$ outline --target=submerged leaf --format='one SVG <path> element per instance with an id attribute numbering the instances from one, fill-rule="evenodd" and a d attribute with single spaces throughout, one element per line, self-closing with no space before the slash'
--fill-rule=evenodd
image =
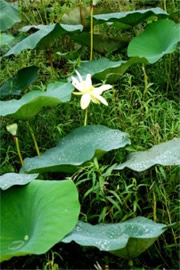
<path id="1" fill-rule="evenodd" d="M 42 254 L 48 251 L 53 246 L 64 238 L 64 236 L 71 232 L 74 227 L 77 223 L 80 210 L 80 206 L 78 200 L 78 193 L 75 185 L 71 180 L 57 181 L 50 181 L 46 180 L 44 181 L 36 180 L 25 186 L 17 187 L 13 187 L 5 191 L 1 191 L 1 221 L 0 240 L 1 244 L 0 257 L 1 262 L 9 259 L 15 256 L 22 256 L 30 254 Z"/>
<path id="2" fill-rule="evenodd" d="M 164 56 L 166 54 L 168 54 L 174 52 L 176 48 L 178 41 L 180 41 L 180 25 L 176 24 L 172 21 L 168 20 L 159 20 L 161 21 L 154 22 L 148 25 L 144 32 L 142 33 L 138 36 L 132 39 L 128 47 L 128 56 L 131 57 L 143 57 L 147 59 L 150 64 L 154 63 Z"/>
<path id="3" fill-rule="evenodd" d="M 18 95 L 36 80 L 38 76 L 38 67 L 34 66 L 30 66 L 32 67 L 27 67 L 20 70 L 17 73 L 14 77 L 8 79 L 0 88 L 0 97 L 6 97 L 12 95 Z"/>
<path id="4" fill-rule="evenodd" d="M 111 129 L 104 126 L 98 125 L 97 126 L 93 125 L 94 126 L 88 126 L 77 128 L 64 138 L 60 140 L 57 146 L 53 148 L 48 150 L 43 154 L 39 157 L 29 158 L 24 159 L 24 165 L 23 170 L 29 173 L 34 172 L 54 172 L 61 171 L 70 173 L 76 170 L 81 165 L 86 162 L 91 160 L 96 154 L 97 157 L 101 156 L 106 152 L 116 149 L 121 148 L 130 143 L 128 136 L 129 135 L 118 130 Z"/>
<path id="5" fill-rule="evenodd" d="M 20 19 L 18 15 L 18 9 L 14 7 L 15 6 L 10 3 L 9 3 L 4 0 L 0 0 L 0 31 L 5 31 L 14 25 L 15 23 L 20 22 Z"/>
<path id="6" fill-rule="evenodd" d="M 8 189 L 13 186 L 16 185 L 25 185 L 29 183 L 38 177 L 38 174 L 25 174 L 11 173 L 7 173 L 1 176 L 0 177 L 0 189 L 4 190 Z"/>
<path id="7" fill-rule="evenodd" d="M 62 102 L 66 102 L 70 100 L 71 98 L 71 94 L 74 88 L 73 87 L 71 83 L 56 82 L 48 85 L 47 90 L 48 91 L 32 91 L 26 94 L 20 99 L 18 100 L 14 99 L 6 101 L 0 101 L 0 116 L 8 116 L 12 117 L 16 119 L 26 120 L 30 119 L 36 115 L 43 107 L 48 106 L 54 106 Z"/>
<path id="8" fill-rule="evenodd" d="M 142 151 L 129 154 L 127 161 L 121 164 L 114 169 L 116 170 L 121 170 L 125 168 L 126 167 L 139 172 L 143 171 L 157 164 L 165 166 L 180 165 L 180 139 L 176 138 L 174 138 L 174 139 L 158 145 L 153 146 L 153 147 L 146 151 Z"/>
<path id="9" fill-rule="evenodd" d="M 79 244 L 85 246 L 93 246 L 103 251 L 108 251 L 114 254 L 123 258 L 129 259 L 134 258 L 138 256 L 153 244 L 156 239 L 163 233 L 166 228 L 165 224 L 160 224 L 153 222 L 153 221 L 143 217 L 137 217 L 121 223 L 113 224 L 103 224 L 93 225 L 79 221 L 72 233 L 71 233 L 63 239 L 63 243 L 68 243 L 74 241 Z"/>

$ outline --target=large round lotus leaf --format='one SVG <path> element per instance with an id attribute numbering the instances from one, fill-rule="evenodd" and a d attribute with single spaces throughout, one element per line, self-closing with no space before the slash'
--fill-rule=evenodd
<path id="1" fill-rule="evenodd" d="M 20 22 L 20 19 L 18 15 L 18 11 L 16 7 L 13 5 L 4 0 L 0 0 L 0 31 L 4 31 L 8 29 L 14 25 L 15 23 Z"/>
<path id="2" fill-rule="evenodd" d="M 7 173 L 1 176 L 0 177 L 0 189 L 5 190 L 15 185 L 25 185 L 29 183 L 33 180 L 37 178 L 38 176 L 38 174 L 25 174 L 11 173 Z"/>
<path id="3" fill-rule="evenodd" d="M 163 233 L 166 226 L 163 224 L 158 224 L 146 218 L 142 217 L 137 217 L 121 223 L 113 224 L 103 224 L 93 225 L 79 221 L 74 230 L 67 236 L 63 240 L 64 243 L 68 243 L 74 241 L 79 244 L 85 246 L 93 246 L 103 251 L 108 251 L 118 256 L 128 259 L 134 258 L 138 256 L 153 244 L 156 239 Z"/>
<path id="4" fill-rule="evenodd" d="M 143 171 L 157 164 L 165 166 L 180 165 L 180 139 L 176 138 L 174 138 L 174 139 L 158 145 L 154 146 L 148 150 L 146 151 L 141 151 L 133 153 L 131 153 L 128 157 L 127 161 L 121 164 L 114 169 L 116 170 L 121 170 L 125 168 L 126 167 L 139 172 Z"/>
<path id="5" fill-rule="evenodd" d="M 20 99 L 18 100 L 14 99 L 6 101 L 0 101 L 0 116 L 8 116 L 12 117 L 16 119 L 26 120 L 30 119 L 36 115 L 43 107 L 48 106 L 53 106 L 58 104 L 62 102 L 66 102 L 70 100 L 71 96 L 71 94 L 74 88 L 71 83 L 56 82 L 48 85 L 47 90 L 48 91 L 32 91 L 26 94 Z"/>
<path id="6" fill-rule="evenodd" d="M 2 48 L 2 47 L 10 45 L 15 38 L 11 35 L 9 34 L 2 33 L 1 35 L 0 33 L 0 48 Z"/>
<path id="7" fill-rule="evenodd" d="M 29 254 L 41 254 L 46 252 L 54 245 L 63 239 L 64 236 L 71 232 L 74 227 L 77 223 L 80 210 L 80 206 L 78 200 L 78 193 L 75 185 L 71 180 L 61 181 L 44 181 L 36 180 L 25 186 L 17 187 L 13 187 L 5 191 L 1 191 L 1 221 L 0 240 L 1 244 L 0 253 L 0 261 L 7 260 L 14 256 L 21 256 Z"/>
<path id="8" fill-rule="evenodd" d="M 160 8 L 149 8 L 151 9 L 140 10 L 124 12 L 119 12 L 103 14 L 95 15 L 93 16 L 95 25 L 96 24 L 100 24 L 110 22 L 114 23 L 114 27 L 115 26 L 119 28 L 123 28 L 125 29 L 136 25 L 144 21 L 148 18 L 152 16 L 156 16 L 160 18 L 164 18 L 168 16 L 168 14 Z"/>
<path id="9" fill-rule="evenodd" d="M 1 86 L 0 87 L 0 97 L 6 97 L 12 95 L 18 95 L 36 80 L 38 76 L 38 67 L 36 66 L 31 66 L 19 70 L 15 76 L 11 78 L 10 78 Z"/>
<path id="10" fill-rule="evenodd" d="M 24 165 L 23 170 L 30 173 L 33 172 L 57 172 L 55 171 L 72 172 L 78 169 L 77 167 L 90 160 L 96 155 L 100 156 L 106 152 L 115 149 L 121 148 L 130 143 L 130 141 L 127 134 L 118 130 L 111 129 L 107 127 L 100 125 L 92 125 L 78 128 L 72 131 L 69 135 L 64 138 L 60 140 L 56 147 L 48 150 L 45 153 L 38 157 L 30 158 L 26 158 L 24 161 Z"/>
<path id="11" fill-rule="evenodd" d="M 111 83 L 117 81 L 120 77 L 131 65 L 139 63 L 148 63 L 147 60 L 138 58 L 132 58 L 126 61 L 120 60 L 122 61 L 112 61 L 104 57 L 97 60 L 91 61 L 86 61 L 82 62 L 79 68 L 77 69 L 83 78 L 85 78 L 88 73 L 92 75 L 94 79 L 95 78 L 101 80 L 106 80 Z M 74 74 L 75 78 L 78 75 Z"/>
<path id="12" fill-rule="evenodd" d="M 48 47 L 49 47 L 50 43 L 51 43 L 57 38 L 70 32 L 79 31 L 81 31 L 83 27 L 81 26 L 83 25 L 65 25 L 57 23 L 58 24 L 47 25 L 49 26 L 41 25 L 39 30 L 36 32 L 27 37 L 18 43 L 5 54 L 4 56 L 8 56 L 12 54 L 20 54 L 23 50 L 28 49 L 36 49 L 34 48 L 40 49 L 44 49 Z"/>
<path id="13" fill-rule="evenodd" d="M 93 37 L 93 50 L 99 53 L 104 54 L 108 52 L 110 52 L 122 49 L 122 48 L 127 47 L 128 41 L 127 39 L 125 40 L 118 38 L 120 39 L 113 39 L 101 34 L 94 34 Z M 71 34 L 70 37 L 72 40 L 80 44 L 90 47 L 90 40 L 91 38 L 90 33 L 84 32 L 77 34 Z"/>
<path id="14" fill-rule="evenodd" d="M 162 20 L 149 24 L 143 33 L 142 33 L 138 36 L 132 39 L 128 47 L 128 56 L 131 57 L 143 57 L 147 59 L 150 64 L 154 63 L 157 61 L 166 54 L 168 54 L 174 52 L 176 48 L 176 44 L 180 41 L 180 25 L 176 24 L 172 21 L 168 20 Z"/>

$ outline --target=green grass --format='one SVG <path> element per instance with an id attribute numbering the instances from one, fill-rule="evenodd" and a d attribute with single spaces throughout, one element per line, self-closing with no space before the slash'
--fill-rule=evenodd
<path id="1" fill-rule="evenodd" d="M 128 133 L 132 144 L 123 149 L 106 154 L 99 163 L 95 160 L 70 177 L 70 175 L 53 173 L 44 175 L 50 179 L 57 179 L 71 177 L 77 185 L 82 206 L 80 218 L 85 221 L 95 224 L 101 222 L 119 222 L 138 215 L 142 215 L 158 222 L 167 224 L 178 221 L 179 215 L 178 199 L 179 179 L 179 168 L 156 166 L 142 173 L 133 172 L 127 169 L 121 172 L 112 170 L 114 165 L 124 161 L 130 152 L 145 150 L 156 144 L 170 140 L 175 137 L 179 136 L 179 107 L 178 56 L 178 52 L 170 56 L 166 56 L 157 63 L 146 67 L 146 71 L 148 78 L 148 83 L 153 83 L 148 88 L 147 94 L 144 90 L 144 78 L 141 65 L 132 66 L 114 85 L 112 90 L 106 92 L 104 96 L 109 103 L 109 107 L 90 105 L 88 120 L 88 124 L 102 124 L 112 128 L 116 128 Z M 101 252 L 94 248 L 81 247 L 73 243 L 67 245 L 60 243 L 46 254 L 39 256 L 29 256 L 18 258 L 14 258 L 2 264 L 2 269 L 41 269 L 45 270 L 68 269 L 106 269 L 128 269 L 127 262 L 108 253 Z M 54 146 L 60 138 L 71 132 L 75 128 L 83 124 L 84 114 L 79 105 L 79 97 L 74 95 L 70 103 L 59 105 L 55 108 L 45 108 L 31 121 L 41 152 Z M 51 81 L 65 79 L 70 76 L 81 60 L 90 58 L 88 48 L 82 50 L 81 54 L 78 59 L 66 59 L 53 54 L 55 71 L 53 74 L 50 67 L 47 53 L 39 51 L 23 52 L 20 56 L 2 60 L 0 74 L 3 82 L 23 67 L 33 65 L 40 67 L 39 79 L 26 91 L 34 89 L 44 89 Z M 174 228 L 169 230 L 149 249 L 134 261 L 134 269 L 179 269 L 178 256 L 178 225 Z M 75 1 L 50 1 L 44 2 L 39 2 L 20 1 L 23 21 L 21 25 L 48 23 L 58 21 L 62 14 L 75 5 Z M 0 174 L 12 171 L 19 172 L 20 165 L 12 137 L 6 131 L 6 125 L 13 123 L 12 119 L 0 119 L 1 131 L 1 157 Z M 18 134 L 23 158 L 36 155 L 31 139 L 24 122 L 18 121 Z M 137 9 L 141 2 L 133 0 L 131 4 L 124 4 L 120 1 L 115 1 L 114 11 L 119 10 L 120 6 L 124 10 L 132 10 L 135 3 Z M 55 43 L 63 50 L 67 50 L 68 42 L 59 40 Z M 121 54 L 108 55 L 113 60 L 124 58 L 125 52 Z M 111 1 L 102 1 L 105 8 L 111 7 Z M 49 4 L 52 9 L 49 13 L 45 11 L 44 6 Z M 163 1 L 155 2 L 154 6 L 163 6 Z M 167 2 L 168 7 L 172 10 L 172 3 Z M 95 53 L 94 57 L 101 57 Z M 51 45 L 53 50 L 55 45 Z"/>

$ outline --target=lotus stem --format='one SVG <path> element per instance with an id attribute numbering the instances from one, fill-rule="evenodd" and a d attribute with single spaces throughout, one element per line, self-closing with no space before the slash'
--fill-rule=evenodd
<path id="1" fill-rule="evenodd" d="M 157 217 L 156 212 L 157 206 L 156 199 L 156 195 L 154 191 L 153 193 L 153 218 L 154 222 L 157 222 Z"/>
<path id="2" fill-rule="evenodd" d="M 52 55 L 49 49 L 48 50 L 48 55 L 51 68 L 51 69 L 54 74 L 54 68 L 53 64 Z"/>
<path id="3" fill-rule="evenodd" d="M 90 34 L 90 61 L 94 60 L 93 59 L 93 30 L 94 32 L 93 25 L 93 10 L 94 8 L 92 4 L 90 12 L 90 22 L 91 26 L 89 27 L 91 27 Z"/>
<path id="4" fill-rule="evenodd" d="M 36 138 L 32 128 L 29 123 L 28 120 L 26 123 L 27 125 L 33 140 L 36 151 L 38 156 L 40 156 L 40 153 Z"/>
<path id="5" fill-rule="evenodd" d="M 146 96 L 148 88 L 148 77 L 146 73 L 145 65 L 143 63 L 142 68 L 144 76 L 144 96 Z"/>
<path id="6" fill-rule="evenodd" d="M 88 109 L 86 109 L 85 112 L 84 125 L 85 127 L 87 125 L 88 111 Z"/>
<path id="7" fill-rule="evenodd" d="M 164 9 L 166 13 L 167 11 L 167 9 L 166 0 L 164 0 Z"/>
<path id="8" fill-rule="evenodd" d="M 131 259 L 129 259 L 128 264 L 130 267 L 133 267 L 133 260 Z"/>
<path id="9" fill-rule="evenodd" d="M 17 136 L 12 137 L 14 138 L 17 150 L 18 155 L 21 163 L 22 167 L 24 166 L 24 162 L 22 157 L 19 145 L 19 141 Z"/>

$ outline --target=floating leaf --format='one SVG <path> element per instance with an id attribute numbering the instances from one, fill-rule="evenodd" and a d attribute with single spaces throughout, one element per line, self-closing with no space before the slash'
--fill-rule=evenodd
<path id="1" fill-rule="evenodd" d="M 97 60 L 91 61 L 87 61 L 81 62 L 80 68 L 76 68 L 84 79 L 89 72 L 93 77 L 93 78 L 101 80 L 106 80 L 111 83 L 117 81 L 120 77 L 131 65 L 139 63 L 148 63 L 147 60 L 138 58 L 132 58 L 126 61 L 120 60 L 122 61 L 111 61 L 108 59 L 103 57 Z"/>
<path id="2" fill-rule="evenodd" d="M 23 50 L 30 49 L 45 49 L 57 38 L 68 33 L 76 31 L 81 31 L 83 27 L 81 26 L 83 25 L 65 25 L 57 23 L 58 24 L 54 24 L 46 26 L 41 25 L 40 29 L 34 33 L 30 35 L 18 43 L 5 54 L 5 56 L 8 56 L 12 54 L 20 54 Z"/>
<path id="3" fill-rule="evenodd" d="M 0 32 L 0 48 L 5 47 L 3 46 L 8 46 L 10 43 L 11 45 L 11 43 L 14 39 L 14 37 L 12 35 L 3 33 L 1 34 Z"/>
<path id="4" fill-rule="evenodd" d="M 157 164 L 159 164 L 165 166 L 180 165 L 180 139 L 176 138 L 174 138 L 174 139 L 158 145 L 153 146 L 153 147 L 146 151 L 141 151 L 133 153 L 131 153 L 128 157 L 127 161 L 121 164 L 114 169 L 116 170 L 121 170 L 125 168 L 126 167 L 139 172 L 143 171 Z"/>
<path id="5" fill-rule="evenodd" d="M 71 83 L 55 82 L 57 83 L 52 83 L 48 85 L 47 90 L 48 91 L 32 91 L 26 94 L 20 99 L 18 100 L 14 99 L 7 101 L 0 101 L 0 116 L 8 116 L 12 117 L 16 119 L 26 120 L 30 119 L 36 115 L 43 107 L 48 106 L 54 106 L 62 102 L 66 102 L 70 100 L 72 91 L 74 89 Z"/>
<path id="6" fill-rule="evenodd" d="M 94 15 L 94 24 L 110 23 L 110 22 L 115 24 L 112 25 L 123 29 L 127 29 L 140 23 L 141 22 L 145 21 L 148 18 L 152 16 L 156 16 L 159 18 L 164 18 L 168 16 L 168 14 L 160 8 L 149 8 L 151 9 L 140 10 L 124 12 L 119 12 L 103 14 Z"/>
<path id="7" fill-rule="evenodd" d="M 98 34 L 94 34 L 93 39 L 93 50 L 99 53 L 104 54 L 108 52 L 112 52 L 123 48 L 127 46 L 128 42 L 127 40 L 120 40 L 107 37 L 103 35 Z M 83 32 L 79 34 L 70 35 L 71 39 L 76 42 L 86 46 L 90 47 L 90 33 Z"/>
<path id="8" fill-rule="evenodd" d="M 4 31 L 8 29 L 14 25 L 15 23 L 20 22 L 20 19 L 18 15 L 18 11 L 17 8 L 13 7 L 15 6 L 3 0 L 0 0 L 0 31 Z"/>
<path id="9" fill-rule="evenodd" d="M 36 180 L 25 186 L 13 187 L 1 193 L 1 222 L 0 239 L 1 243 L 0 258 L 1 262 L 15 256 L 23 256 L 29 254 L 41 254 L 47 252 L 50 248 L 63 239 L 64 236 L 71 232 L 74 227 L 77 223 L 80 210 L 80 206 L 78 200 L 78 193 L 75 184 L 71 181 L 44 181 Z"/>
<path id="10" fill-rule="evenodd" d="M 25 174 L 11 173 L 7 173 L 1 176 L 0 177 L 0 189 L 5 190 L 15 185 L 25 185 L 29 183 L 33 180 L 37 178 L 38 176 L 38 174 Z"/>
<path id="11" fill-rule="evenodd" d="M 131 57 L 143 57 L 147 59 L 150 64 L 154 63 L 157 61 L 166 54 L 168 54 L 174 52 L 176 48 L 178 41 L 180 41 L 180 34 L 179 36 L 180 29 L 180 25 L 176 24 L 172 21 L 168 20 L 159 20 L 161 21 L 154 22 L 147 26 L 147 27 L 143 33 L 142 33 L 138 36 L 132 39 L 128 47 L 128 56 Z"/>
<path id="12" fill-rule="evenodd" d="M 8 79 L 0 88 L 0 96 L 1 98 L 4 97 L 11 95 L 18 95 L 36 80 L 38 76 L 38 67 L 34 66 L 30 66 L 32 67 L 27 67 L 20 70 L 18 72 L 14 77 Z"/>
<path id="13" fill-rule="evenodd" d="M 33 172 L 58 172 L 56 171 L 71 172 L 77 170 L 77 166 L 81 165 L 85 162 L 90 161 L 95 155 L 100 156 L 106 152 L 115 149 L 121 148 L 128 144 L 130 144 L 130 140 L 128 138 L 128 134 L 122 132 L 118 130 L 111 129 L 101 125 L 92 125 L 78 128 L 74 130 L 68 135 L 64 138 L 60 140 L 57 146 L 53 148 L 48 150 L 43 154 L 39 157 L 29 158 L 24 159 L 24 166 L 23 170 L 30 173 Z"/>
<path id="14" fill-rule="evenodd" d="M 166 227 L 164 224 L 160 224 L 153 222 L 153 221 L 143 217 L 137 217 L 121 223 L 113 224 L 103 224 L 93 225 L 79 221 L 74 230 L 67 236 L 63 240 L 64 243 L 68 243 L 74 241 L 79 244 L 85 246 L 93 246 L 103 251 L 108 251 L 118 256 L 128 259 L 134 258 L 138 256 L 153 244 L 156 239 L 163 233 Z"/>

